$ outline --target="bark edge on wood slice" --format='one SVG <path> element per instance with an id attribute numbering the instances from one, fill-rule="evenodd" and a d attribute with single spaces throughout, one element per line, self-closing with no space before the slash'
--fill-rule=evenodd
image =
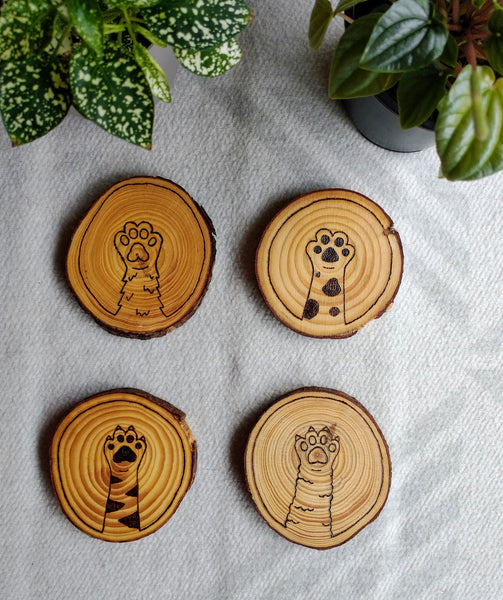
<path id="1" fill-rule="evenodd" d="M 388 446 L 381 431 L 372 416 L 357 400 L 342 392 L 330 389 L 312 387 L 298 389 L 282 397 L 264 412 L 250 433 L 245 453 L 245 471 L 248 488 L 259 513 L 271 528 L 291 542 L 318 549 L 328 549 L 345 543 L 379 515 L 387 499 L 391 482 L 391 463 Z"/>
<path id="2" fill-rule="evenodd" d="M 171 181 L 157 177 L 134 177 L 115 184 L 94 203 L 74 232 L 67 254 L 66 271 L 69 283 L 83 308 L 91 314 L 100 325 L 115 334 L 139 338 L 149 338 L 163 335 L 181 325 L 194 314 L 206 292 L 211 278 L 215 255 L 215 234 L 212 222 L 202 207 L 193 200 L 183 188 Z"/>
<path id="3" fill-rule="evenodd" d="M 322 338 L 344 338 L 354 334 L 369 321 L 379 317 L 390 308 L 400 285 L 403 269 L 403 253 L 400 238 L 389 216 L 374 202 L 360 193 L 342 189 L 325 189 L 305 194 L 292 201 L 276 214 L 264 231 L 257 249 L 255 267 L 258 284 L 265 301 L 275 316 L 286 326 L 303 335 Z"/>
<path id="4" fill-rule="evenodd" d="M 72 409 L 60 423 L 53 437 L 50 452 L 50 468 L 53 487 L 64 513 L 77 528 L 91 536 L 105 541 L 118 542 L 133 541 L 155 532 L 171 518 L 191 485 L 195 476 L 197 454 L 196 443 L 186 422 L 184 413 L 169 403 L 140 390 L 126 388 L 107 391 L 87 399 Z"/>

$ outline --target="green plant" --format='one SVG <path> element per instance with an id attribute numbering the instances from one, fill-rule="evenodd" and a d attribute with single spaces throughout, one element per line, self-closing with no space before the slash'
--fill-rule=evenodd
<path id="1" fill-rule="evenodd" d="M 235 36 L 247 26 L 253 17 L 244 0 L 76 0 L 8 0 L 0 3 L 0 109 L 3 121 L 13 145 L 29 142 L 47 133 L 62 121 L 72 103 L 81 114 L 90 119 L 110 133 L 142 147 L 150 149 L 154 114 L 154 96 L 168 103 L 171 99 L 170 90 L 164 72 L 147 50 L 148 45 L 172 46 L 178 61 L 186 68 L 199 75 L 214 76 L 223 74 L 241 59 L 241 51 Z"/>
<path id="2" fill-rule="evenodd" d="M 319 47 L 334 16 L 339 15 L 351 23 L 340 38 L 334 53 L 329 76 L 329 95 L 333 98 L 344 99 L 375 95 L 391 88 L 396 89 L 401 127 L 405 129 L 419 125 L 433 115 L 436 120 L 435 129 L 436 146 L 441 162 L 441 175 L 451 180 L 470 180 L 489 175 L 503 168 L 503 33 L 503 0 L 398 0 L 385 3 L 353 20 L 342 13 L 368 0 L 340 0 L 334 10 L 329 0 L 316 0 L 311 16 L 309 35 L 311 47 L 315 49 Z"/>

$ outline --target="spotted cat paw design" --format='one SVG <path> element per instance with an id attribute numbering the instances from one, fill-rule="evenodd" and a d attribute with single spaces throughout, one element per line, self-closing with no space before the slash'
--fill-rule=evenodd
<path id="1" fill-rule="evenodd" d="M 112 434 L 107 436 L 104 445 L 104 452 L 110 471 L 109 491 L 105 509 L 103 532 L 112 532 L 119 527 L 126 527 L 140 530 L 139 491 L 139 482 L 138 471 L 147 447 L 145 436 L 139 437 L 133 425 L 124 430 L 119 424 Z"/>
<path id="2" fill-rule="evenodd" d="M 355 248 L 349 241 L 347 234 L 342 231 L 333 231 L 324 227 L 316 232 L 315 239 L 310 241 L 306 247 L 306 252 L 310 260 L 312 268 L 312 274 L 311 283 L 304 309 L 303 318 L 312 319 L 321 312 L 332 317 L 343 316 L 344 304 L 344 276 L 347 265 L 355 257 Z"/>

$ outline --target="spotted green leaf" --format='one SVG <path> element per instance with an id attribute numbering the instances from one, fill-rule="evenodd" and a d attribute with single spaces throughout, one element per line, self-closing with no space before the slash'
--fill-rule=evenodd
<path id="1" fill-rule="evenodd" d="M 98 0 L 67 0 L 68 11 L 76 31 L 81 38 L 97 54 L 102 57 L 104 46 L 103 21 Z"/>
<path id="2" fill-rule="evenodd" d="M 3 4 L 0 15 L 0 62 L 26 58 L 34 55 L 43 49 L 50 39 L 52 33 L 50 23 L 54 14 L 53 6 L 46 0 L 12 0 Z"/>
<path id="3" fill-rule="evenodd" d="M 235 36 L 249 24 L 253 16 L 250 9 L 243 0 L 163 0 L 157 5 L 142 11 L 142 15 L 148 28 L 155 35 L 175 47 L 199 51 L 220 46 Z"/>
<path id="4" fill-rule="evenodd" d="M 141 8 L 150 7 L 159 4 L 159 0 L 107 0 L 107 4 L 120 8 Z"/>
<path id="5" fill-rule="evenodd" d="M 489 175 L 503 168 L 503 78 L 495 80 L 494 73 L 490 67 L 479 65 L 475 71 L 467 64 L 448 93 L 439 104 L 439 113 L 435 129 L 437 150 L 441 160 L 441 171 L 446 178 L 452 180 L 470 180 Z M 485 121 L 484 135 L 477 135 L 476 119 Z M 473 78 L 477 78 L 476 94 L 474 94 Z"/>
<path id="6" fill-rule="evenodd" d="M 103 60 L 94 54 L 86 45 L 81 45 L 73 52 L 70 65 L 70 80 L 74 104 L 81 114 L 93 121 L 108 132 L 141 147 L 150 148 L 152 131 L 154 107 L 153 100 L 149 85 L 140 67 L 126 48 L 106 47 Z"/>
<path id="7" fill-rule="evenodd" d="M 329 97 L 336 99 L 346 99 L 377 94 L 393 86 L 399 79 L 401 75 L 385 73 L 378 73 L 366 70 L 360 68 L 360 59 L 375 25 L 380 17 L 380 13 L 371 13 L 356 20 L 346 29 L 339 42 L 333 56 L 329 78 Z"/>
<path id="8" fill-rule="evenodd" d="M 71 98 L 68 77 L 68 62 L 61 57 L 51 58 L 47 53 L 26 60 L 7 63 L 0 76 L 0 109 L 5 127 L 13 145 L 24 144 L 44 135 L 59 124 L 65 116 L 71 103 Z"/>
<path id="9" fill-rule="evenodd" d="M 240 61 L 242 54 L 239 44 L 234 38 L 217 47 L 201 51 L 192 51 L 181 48 L 173 48 L 175 55 L 179 61 L 185 68 L 194 73 L 201 76 L 212 77 L 220 76 L 228 71 Z"/>
<path id="10" fill-rule="evenodd" d="M 376 25 L 361 60 L 362 68 L 380 72 L 403 72 L 425 67 L 441 55 L 449 37 L 449 32 L 441 19 L 434 14 L 434 5 L 428 0 L 397 0 L 382 16 Z"/>
<path id="11" fill-rule="evenodd" d="M 134 48 L 134 53 L 136 61 L 141 68 L 150 86 L 151 91 L 154 96 L 167 103 L 171 102 L 171 97 L 169 85 L 165 74 L 163 70 L 145 47 L 137 43 Z"/>

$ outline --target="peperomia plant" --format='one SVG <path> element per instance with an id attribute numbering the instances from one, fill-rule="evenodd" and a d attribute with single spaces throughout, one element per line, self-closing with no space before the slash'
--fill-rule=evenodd
<path id="1" fill-rule="evenodd" d="M 350 23 L 337 44 L 332 61 L 329 78 L 329 95 L 336 100 L 375 95 L 392 88 L 398 100 L 400 124 L 404 130 L 419 125 L 431 117 L 435 120 L 435 134 L 437 150 L 441 161 L 441 175 L 451 180 L 473 180 L 491 174 L 503 168 L 503 47 L 503 0 L 398 0 L 381 4 L 365 0 L 341 0 L 334 10 L 329 0 L 316 0 L 311 16 L 309 32 L 310 46 L 315 49 L 319 47 L 334 16 L 339 15 Z M 354 20 L 343 13 L 357 10 L 358 15 Z"/>
<path id="2" fill-rule="evenodd" d="M 13 145 L 27 143 L 47 133 L 62 121 L 72 103 L 81 114 L 90 119 L 110 133 L 144 148 L 151 148 L 155 97 L 170 103 L 171 93 L 164 72 L 148 51 L 148 45 L 172 46 L 177 59 L 185 68 L 199 75 L 213 77 L 223 74 L 240 61 L 241 53 L 236 37 L 252 20 L 252 12 L 243 0 L 67 0 L 8 0 L 0 3 L 0 110 L 4 124 Z"/>

